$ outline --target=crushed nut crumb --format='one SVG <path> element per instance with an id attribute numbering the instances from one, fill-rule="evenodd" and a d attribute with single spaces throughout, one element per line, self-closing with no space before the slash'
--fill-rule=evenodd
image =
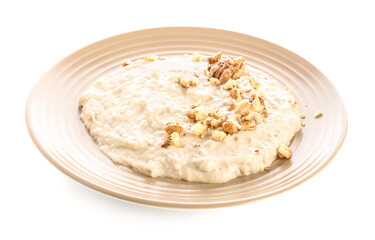
<path id="1" fill-rule="evenodd" d="M 166 131 L 168 135 L 170 135 L 174 132 L 180 133 L 178 134 L 184 133 L 184 130 L 182 126 L 181 127 L 179 123 L 167 123 L 166 128 L 165 126 L 164 131 Z"/>
<path id="2" fill-rule="evenodd" d="M 299 116 L 303 119 L 305 119 L 306 115 L 303 113 Z"/>
<path id="3" fill-rule="evenodd" d="M 152 62 L 156 60 L 160 60 L 160 57 L 155 55 L 151 55 L 153 56 L 146 56 L 144 60 L 146 62 L 144 63 Z"/>
<path id="4" fill-rule="evenodd" d="M 252 102 L 250 109 L 252 111 L 258 112 L 264 109 L 264 103 L 263 99 L 259 96 L 255 96 L 255 97 Z"/>
<path id="5" fill-rule="evenodd" d="M 173 132 L 170 137 L 172 143 L 175 147 L 179 147 L 181 146 L 180 142 L 180 138 L 179 133 L 175 132 Z"/>
<path id="6" fill-rule="evenodd" d="M 215 86 L 219 86 L 221 83 L 219 79 L 215 78 L 211 78 L 213 77 L 209 78 L 210 83 Z"/>
<path id="7" fill-rule="evenodd" d="M 237 122 L 233 121 L 225 121 L 222 126 L 222 128 L 224 132 L 232 135 L 233 134 L 237 132 L 238 132 L 238 131 L 241 127 Z"/>
<path id="8" fill-rule="evenodd" d="M 221 61 L 222 55 L 222 51 L 217 52 L 214 56 L 212 56 L 207 58 L 208 63 L 211 64 L 218 62 L 220 59 Z"/>
<path id="9" fill-rule="evenodd" d="M 283 158 L 290 159 L 292 155 L 292 150 L 289 148 L 283 145 L 281 145 L 277 150 L 277 154 L 279 158 Z"/>
<path id="10" fill-rule="evenodd" d="M 241 130 L 242 131 L 251 131 L 256 130 L 257 126 L 256 125 L 253 121 L 245 121 L 242 123 Z"/>
<path id="11" fill-rule="evenodd" d="M 250 114 L 250 110 L 251 104 L 250 104 L 248 99 L 245 99 L 241 101 L 237 106 L 235 112 L 237 114 L 239 114 L 243 116 L 246 116 Z"/>
<path id="12" fill-rule="evenodd" d="M 223 87 L 224 90 L 230 90 L 235 86 L 237 85 L 237 81 L 235 80 L 230 80 L 226 82 Z"/>
<path id="13" fill-rule="evenodd" d="M 179 77 L 177 80 L 180 85 L 186 88 L 189 88 L 191 86 L 195 86 L 199 83 L 199 79 L 195 77 L 191 76 L 186 76 L 182 77 Z"/>
<path id="14" fill-rule="evenodd" d="M 238 101 L 242 98 L 241 95 L 242 95 L 242 91 L 240 89 L 234 88 L 230 90 L 230 96 L 234 99 Z"/>
<path id="15" fill-rule="evenodd" d="M 314 117 L 317 118 L 321 117 L 323 114 L 319 109 L 318 112 L 317 110 L 314 114 Z"/>
<path id="16" fill-rule="evenodd" d="M 213 130 L 212 133 L 212 139 L 216 141 L 222 141 L 226 136 L 226 134 L 222 131 L 217 130 Z"/>
<path id="17" fill-rule="evenodd" d="M 199 121 L 206 119 L 208 116 L 208 114 L 206 110 L 202 107 L 198 107 L 194 109 L 196 111 L 195 115 L 195 119 Z"/>
<path id="18" fill-rule="evenodd" d="M 249 77 L 249 80 L 251 85 L 254 89 L 258 89 L 260 86 L 261 85 L 257 82 L 255 80 L 253 77 Z"/>
<path id="19" fill-rule="evenodd" d="M 124 67 L 131 64 L 132 63 L 130 59 L 124 59 L 121 64 L 122 66 L 123 67 Z"/>
<path id="20" fill-rule="evenodd" d="M 202 55 L 199 54 L 195 52 L 194 54 L 193 52 L 192 59 L 194 62 L 200 62 L 202 58 Z"/>
<path id="21" fill-rule="evenodd" d="M 205 131 L 206 131 L 206 127 L 200 123 L 195 123 L 197 124 L 192 125 L 190 129 L 192 133 L 200 137 L 202 137 L 203 136 Z"/>

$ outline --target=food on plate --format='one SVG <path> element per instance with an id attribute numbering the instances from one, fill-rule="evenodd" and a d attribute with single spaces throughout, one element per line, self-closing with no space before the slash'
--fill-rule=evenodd
<path id="1" fill-rule="evenodd" d="M 276 158 L 291 159 L 292 151 L 288 146 L 292 138 L 301 128 L 301 115 L 298 110 L 298 103 L 290 92 L 290 88 L 283 88 L 267 74 L 248 65 L 242 56 L 226 56 L 219 52 L 211 56 L 195 53 L 190 55 L 170 57 L 149 56 L 142 60 L 132 61 L 127 59 L 122 62 L 121 68 L 110 75 L 95 82 L 79 99 L 79 105 L 82 106 L 81 119 L 101 150 L 115 163 L 126 165 L 152 177 L 165 177 L 196 182 L 213 183 L 222 183 L 238 177 L 267 170 Z"/>

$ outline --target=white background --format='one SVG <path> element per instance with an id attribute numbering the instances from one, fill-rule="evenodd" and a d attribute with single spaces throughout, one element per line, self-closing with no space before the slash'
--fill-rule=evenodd
<path id="1" fill-rule="evenodd" d="M 375 196 L 375 156 L 374 72 L 375 64 L 375 7 L 371 6 L 371 1 L 255 1 L 156 1 L 104 1 L 100 3 L 93 1 L 0 1 L 0 73 L 1 79 L 0 96 L 1 100 L 0 135 L 1 156 L 0 175 L 0 239 L 215 239 L 341 239 L 345 237 L 352 239 L 375 239 Z M 330 164 L 313 178 L 293 189 L 273 197 L 236 207 L 205 211 L 182 211 L 159 209 L 136 205 L 109 197 L 83 186 L 63 174 L 44 159 L 32 142 L 25 127 L 24 110 L 27 97 L 32 87 L 44 73 L 58 61 L 72 52 L 88 44 L 113 35 L 135 30 L 163 26 L 198 26 L 218 28 L 241 32 L 268 40 L 294 51 L 318 67 L 336 86 L 344 99 L 349 115 L 349 128 L 346 140 L 341 150 Z"/>

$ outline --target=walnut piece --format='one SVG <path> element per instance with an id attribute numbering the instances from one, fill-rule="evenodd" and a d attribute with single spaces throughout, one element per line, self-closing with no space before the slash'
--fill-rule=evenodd
<path id="1" fill-rule="evenodd" d="M 182 77 L 179 77 L 177 80 L 180 85 L 186 88 L 189 88 L 191 86 L 195 86 L 199 83 L 199 79 L 195 77 L 191 76 L 186 76 Z"/>
<path id="2" fill-rule="evenodd" d="M 204 135 L 205 130 L 206 132 L 206 127 L 200 123 L 195 123 L 197 124 L 192 125 L 190 129 L 192 133 L 200 137 L 203 137 Z"/>
<path id="3" fill-rule="evenodd" d="M 132 63 L 130 59 L 124 59 L 121 64 L 122 66 L 123 67 L 124 67 L 131 64 Z"/>
<path id="4" fill-rule="evenodd" d="M 202 55 L 201 55 L 196 52 L 194 54 L 193 52 L 192 59 L 194 62 L 200 62 L 202 58 Z"/>
<path id="5" fill-rule="evenodd" d="M 242 99 L 241 98 L 242 92 L 240 89 L 234 88 L 231 90 L 230 91 L 230 95 L 233 99 L 238 100 Z"/>
<path id="6" fill-rule="evenodd" d="M 214 77 L 220 80 L 221 83 L 227 82 L 234 74 L 234 73 L 242 67 L 244 63 L 245 59 L 242 57 L 227 57 L 229 58 L 222 59 L 214 66 L 213 67 L 209 66 L 209 77 Z"/>
<path id="7" fill-rule="evenodd" d="M 170 136 L 171 142 L 175 147 L 179 147 L 181 146 L 180 141 L 179 133 L 175 132 L 173 132 Z"/>
<path id="8" fill-rule="evenodd" d="M 208 116 L 208 114 L 206 110 L 202 107 L 198 107 L 194 109 L 196 111 L 195 115 L 195 119 L 199 121 L 206 119 Z"/>
<path id="9" fill-rule="evenodd" d="M 256 126 L 257 128 L 256 124 L 252 121 L 245 121 L 242 123 L 241 130 L 242 131 L 251 131 L 256 130 Z"/>
<path id="10" fill-rule="evenodd" d="M 245 116 L 250 114 L 250 109 L 251 105 L 248 100 L 249 99 L 245 99 L 241 101 L 237 106 L 235 112 L 237 114 L 241 114 L 239 115 Z"/>
<path id="11" fill-rule="evenodd" d="M 237 81 L 233 80 L 230 80 L 226 82 L 223 87 L 224 90 L 231 90 L 233 87 L 237 85 Z"/>
<path id="12" fill-rule="evenodd" d="M 252 111 L 258 112 L 264 109 L 264 103 L 263 99 L 259 96 L 255 96 L 255 97 L 252 102 L 250 109 Z"/>
<path id="13" fill-rule="evenodd" d="M 300 115 L 301 119 L 305 119 L 306 117 L 307 116 L 303 113 Z"/>
<path id="14" fill-rule="evenodd" d="M 317 118 L 321 117 L 323 114 L 319 109 L 318 112 L 317 110 L 314 114 L 314 117 Z"/>
<path id="15" fill-rule="evenodd" d="M 184 133 L 184 130 L 182 126 L 181 126 L 177 123 L 167 123 L 166 128 L 165 126 L 164 131 L 166 131 L 168 135 L 170 135 L 174 132 L 180 133 L 178 134 Z"/>
<path id="16" fill-rule="evenodd" d="M 215 86 L 219 86 L 221 83 L 219 79 L 215 78 L 209 78 L 210 83 Z"/>
<path id="17" fill-rule="evenodd" d="M 238 131 L 241 127 L 237 122 L 233 121 L 225 121 L 222 126 L 222 128 L 224 132 L 232 135 L 233 134 L 237 132 L 238 132 Z"/>
<path id="18" fill-rule="evenodd" d="M 257 112 L 250 112 L 249 115 L 246 116 L 242 118 L 242 121 L 254 121 L 259 124 L 261 121 L 260 114 Z"/>
<path id="19" fill-rule="evenodd" d="M 208 116 L 208 114 L 206 110 L 202 107 L 196 107 L 194 108 L 189 111 L 188 110 L 187 116 L 192 119 L 197 119 L 195 120 L 201 121 L 207 118 Z"/>
<path id="20" fill-rule="evenodd" d="M 214 56 L 212 56 L 207 58 L 208 63 L 211 64 L 218 62 L 220 59 L 221 61 L 222 55 L 222 51 L 217 52 Z"/>
<path id="21" fill-rule="evenodd" d="M 163 148 L 167 148 L 171 145 L 171 141 L 172 142 L 170 138 L 168 136 L 168 139 L 160 146 Z"/>
<path id="22" fill-rule="evenodd" d="M 160 60 L 162 59 L 158 56 L 154 55 L 150 56 L 146 56 L 144 60 L 146 62 L 144 63 L 152 62 L 156 60 Z"/>
<path id="23" fill-rule="evenodd" d="M 257 81 L 256 83 L 255 79 L 252 77 L 249 78 L 250 83 L 254 89 L 258 89 L 260 86 L 260 85 Z"/>
<path id="24" fill-rule="evenodd" d="M 212 139 L 216 141 L 222 141 L 226 136 L 226 134 L 222 131 L 217 130 L 213 130 L 212 133 Z"/>
<path id="25" fill-rule="evenodd" d="M 289 148 L 283 145 L 281 145 L 277 150 L 277 154 L 279 158 L 283 158 L 290 159 L 292 155 L 292 150 Z"/>

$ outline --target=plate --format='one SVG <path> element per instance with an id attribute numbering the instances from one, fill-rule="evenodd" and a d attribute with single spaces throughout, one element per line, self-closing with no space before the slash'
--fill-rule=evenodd
<path id="1" fill-rule="evenodd" d="M 26 122 L 33 141 L 45 157 L 60 170 L 77 181 L 99 191 L 118 198 L 142 204 L 175 208 L 211 208 L 229 206 L 256 200 L 282 192 L 301 183 L 315 174 L 330 162 L 344 141 L 347 129 L 347 114 L 339 93 L 328 79 L 314 66 L 302 58 L 288 50 L 270 42 L 244 34 L 216 29 L 188 27 L 170 27 L 143 30 L 121 34 L 91 44 L 69 55 L 47 72 L 31 91 L 26 108 Z M 154 54 L 162 56 L 179 55 L 196 51 L 206 54 L 212 54 L 221 49 L 225 55 L 240 55 L 246 58 L 247 63 L 267 73 L 284 85 L 290 86 L 300 106 L 300 113 L 306 113 L 306 126 L 294 138 L 291 145 L 293 156 L 289 161 L 276 160 L 269 171 L 235 179 L 224 184 L 212 184 L 194 183 L 164 178 L 152 178 L 139 173 L 127 167 L 115 164 L 101 152 L 85 128 L 79 117 L 78 100 L 80 94 L 90 86 L 93 82 L 119 68 L 122 60 L 126 58 L 135 59 Z M 324 115 L 316 120 L 313 115 L 316 110 L 321 110 Z"/>

